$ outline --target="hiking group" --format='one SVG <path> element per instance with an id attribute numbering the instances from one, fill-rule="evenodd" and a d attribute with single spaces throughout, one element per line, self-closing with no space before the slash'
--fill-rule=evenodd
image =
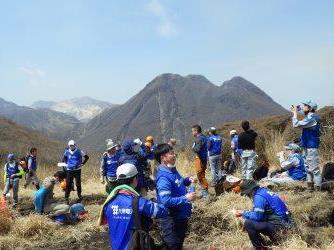
<path id="1" fill-rule="evenodd" d="M 292 107 L 292 123 L 293 127 L 302 129 L 300 140 L 289 143 L 277 154 L 280 164 L 280 168 L 268 174 L 267 163 L 257 167 L 256 139 L 258 134 L 251 129 L 249 121 L 242 121 L 241 126 L 243 131 L 239 133 L 234 129 L 230 131 L 230 145 L 232 153 L 229 160 L 223 162 L 222 157 L 224 141 L 213 126 L 204 134 L 200 125 L 195 125 L 190 129 L 194 139 L 192 147 L 194 154 L 194 168 L 196 176 L 182 177 L 176 168 L 176 139 L 171 139 L 167 143 L 155 144 L 153 136 L 147 136 L 145 143 L 140 138 L 123 140 L 122 146 L 110 139 L 107 140 L 106 152 L 102 154 L 100 167 L 101 181 L 105 185 L 108 196 L 102 207 L 98 225 L 109 225 L 110 248 L 115 249 L 182 249 L 188 230 L 188 223 L 192 213 L 192 202 L 199 198 L 206 200 L 210 199 L 209 186 L 214 187 L 217 195 L 219 190 L 239 192 L 253 200 L 253 211 L 234 211 L 235 217 L 244 219 L 244 226 L 255 249 L 262 249 L 268 247 L 268 242 L 264 240 L 263 235 L 269 236 L 272 245 L 279 242 L 281 233 L 293 228 L 293 219 L 285 201 L 269 189 L 260 185 L 259 182 L 266 181 L 279 185 L 307 180 L 308 189 L 320 191 L 322 179 L 318 149 L 320 141 L 320 129 L 319 116 L 315 113 L 317 106 L 313 101 L 304 102 L 302 110 L 300 106 Z M 58 222 L 65 222 L 71 213 L 70 219 L 78 221 L 87 213 L 82 204 L 83 198 L 81 192 L 81 169 L 90 157 L 77 147 L 74 141 L 70 140 L 62 158 L 61 171 L 57 171 L 52 177 L 47 177 L 41 186 L 37 176 L 37 149 L 33 147 L 24 159 L 17 161 L 15 155 L 9 153 L 5 169 L 4 200 L 11 188 L 13 193 L 13 206 L 17 206 L 19 181 L 24 175 L 26 179 L 25 187 L 32 182 L 37 190 L 34 196 L 35 212 L 42 214 L 47 213 Z M 148 233 L 154 218 L 159 219 L 163 245 L 157 245 Z M 53 198 L 53 187 L 58 181 L 65 192 L 65 203 L 56 203 Z M 74 189 L 75 180 L 78 199 L 74 205 L 70 206 L 70 194 Z M 209 165 L 211 176 L 210 184 L 206 177 L 206 170 Z M 195 182 L 200 188 L 200 195 L 196 197 Z M 299 111 L 305 116 L 302 120 L 296 119 Z M 240 178 L 231 175 L 240 168 Z"/>

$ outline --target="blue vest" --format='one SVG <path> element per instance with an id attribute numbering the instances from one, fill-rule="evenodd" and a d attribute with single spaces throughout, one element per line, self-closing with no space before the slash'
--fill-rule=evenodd
<path id="1" fill-rule="evenodd" d="M 158 203 L 163 204 L 161 194 L 159 194 L 159 187 L 167 185 L 166 184 L 167 181 L 170 186 L 170 196 L 173 198 L 185 196 L 187 192 L 186 186 L 184 185 L 183 180 L 184 180 L 178 172 L 176 168 L 168 169 L 164 166 L 160 165 L 156 174 L 156 181 L 157 189 L 156 187 L 157 195 L 157 199 Z M 191 217 L 192 203 L 188 202 L 174 207 L 169 207 L 170 215 L 178 219 L 183 219 Z"/>
<path id="2" fill-rule="evenodd" d="M 74 152 L 71 153 L 69 149 L 66 149 L 64 155 L 66 157 L 67 161 L 67 170 L 69 170 L 71 171 L 79 169 L 80 166 L 82 162 L 82 153 L 80 149 L 78 148 L 76 148 Z"/>
<path id="3" fill-rule="evenodd" d="M 31 160 L 31 169 L 35 171 L 37 170 L 37 161 L 36 157 L 29 154 L 27 158 L 27 163 L 29 163 L 30 158 Z"/>
<path id="4" fill-rule="evenodd" d="M 218 135 L 214 135 L 210 136 L 208 140 L 209 140 L 210 144 L 210 148 L 208 148 L 209 156 L 221 155 L 222 149 L 222 138 Z"/>
<path id="5" fill-rule="evenodd" d="M 301 144 L 303 148 L 319 148 L 320 140 L 320 119 L 318 115 L 313 113 L 308 114 L 308 116 L 309 116 L 317 122 L 317 125 L 309 128 L 304 128 L 302 129 Z"/>
<path id="6" fill-rule="evenodd" d="M 294 167 L 291 167 L 288 171 L 289 176 L 293 179 L 296 180 L 305 180 L 306 176 L 306 174 L 304 162 L 304 157 L 297 153 L 290 155 L 288 159 L 289 161 L 293 159 L 294 158 L 298 158 L 299 162 L 299 165 Z"/>
<path id="7" fill-rule="evenodd" d="M 266 188 L 261 187 L 256 190 L 256 191 L 254 195 L 254 204 L 256 201 L 256 196 L 260 196 L 264 198 L 266 201 L 265 213 L 266 217 L 266 221 L 271 222 L 275 224 L 285 222 L 289 222 L 289 211 L 286 205 L 279 196 L 275 193 L 271 191 Z"/>
<path id="8" fill-rule="evenodd" d="M 19 170 L 18 165 L 19 164 L 15 163 L 14 167 L 12 166 L 8 163 L 7 162 L 5 166 L 6 178 L 10 178 L 11 175 L 19 173 Z"/>
<path id="9" fill-rule="evenodd" d="M 132 196 L 129 194 L 118 194 L 115 198 L 106 205 L 104 209 L 104 214 L 107 220 L 109 227 L 109 234 L 111 249 L 120 250 L 127 249 L 130 242 L 131 238 L 133 232 L 134 224 L 132 213 L 133 213 L 132 206 Z M 141 215 L 145 214 L 149 214 L 148 207 L 145 203 L 151 203 L 151 202 L 141 197 L 140 196 L 138 203 L 138 211 Z M 148 224 L 152 221 L 148 218 L 144 221 Z M 149 225 L 142 225 L 147 228 Z"/>
<path id="10" fill-rule="evenodd" d="M 207 160 L 208 156 L 208 152 L 207 141 L 208 140 L 207 137 L 202 134 L 199 136 L 203 143 L 199 153 L 198 155 L 201 160 L 204 161 L 202 160 Z"/>
<path id="11" fill-rule="evenodd" d="M 238 140 L 238 135 L 234 135 L 231 139 L 231 143 L 233 143 L 235 148 L 234 149 L 234 153 L 238 154 L 240 157 L 242 153 L 242 151 L 239 147 Z"/>
<path id="12" fill-rule="evenodd" d="M 116 152 L 115 154 L 110 156 L 108 155 L 104 156 L 103 159 L 104 164 L 103 167 L 105 172 L 108 177 L 116 177 L 116 171 L 119 165 L 120 152 Z"/>

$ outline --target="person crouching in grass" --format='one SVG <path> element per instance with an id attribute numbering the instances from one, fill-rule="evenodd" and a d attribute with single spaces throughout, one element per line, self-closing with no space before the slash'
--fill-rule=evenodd
<path id="1" fill-rule="evenodd" d="M 191 215 L 192 206 L 191 202 L 195 200 L 196 196 L 196 192 L 191 192 L 187 193 L 187 186 L 194 182 L 194 178 L 192 177 L 183 178 L 178 172 L 175 166 L 176 159 L 176 155 L 174 152 L 172 147 L 168 144 L 159 144 L 154 152 L 156 159 L 159 163 L 158 169 L 156 175 L 156 189 L 158 202 L 164 205 L 170 212 L 167 217 L 160 219 L 163 240 L 167 245 L 169 249 L 182 249 L 183 244 L 188 227 L 188 221 Z"/>

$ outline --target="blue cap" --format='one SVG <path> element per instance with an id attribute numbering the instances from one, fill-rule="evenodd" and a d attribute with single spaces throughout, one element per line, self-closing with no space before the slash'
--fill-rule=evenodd
<path id="1" fill-rule="evenodd" d="M 10 154 L 9 153 L 7 157 L 8 161 L 16 160 L 15 159 L 15 155 L 11 153 Z"/>
<path id="2" fill-rule="evenodd" d="M 317 103 L 314 102 L 310 100 L 307 101 L 302 103 L 303 104 L 308 106 L 315 110 L 316 110 L 318 106 Z"/>

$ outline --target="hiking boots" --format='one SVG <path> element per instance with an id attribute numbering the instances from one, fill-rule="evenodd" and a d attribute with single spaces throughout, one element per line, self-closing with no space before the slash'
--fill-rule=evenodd
<path id="1" fill-rule="evenodd" d="M 321 191 L 321 187 L 319 186 L 314 186 L 314 190 L 317 191 Z"/>

